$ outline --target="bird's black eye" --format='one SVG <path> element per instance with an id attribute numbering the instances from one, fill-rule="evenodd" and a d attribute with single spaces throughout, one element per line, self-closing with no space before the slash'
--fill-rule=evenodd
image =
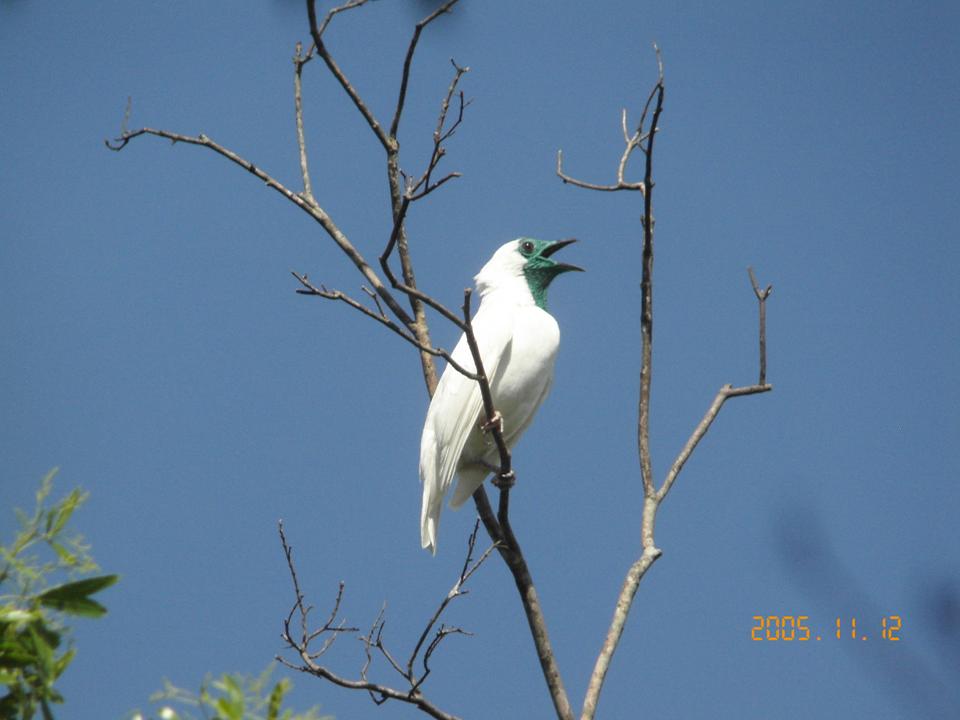
<path id="1" fill-rule="evenodd" d="M 529 255 L 533 253 L 534 249 L 534 244 L 531 240 L 526 240 L 521 243 L 521 252 L 525 255 Z"/>

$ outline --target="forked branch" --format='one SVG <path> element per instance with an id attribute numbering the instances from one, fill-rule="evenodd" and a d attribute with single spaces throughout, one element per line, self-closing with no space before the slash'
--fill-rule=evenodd
<path id="1" fill-rule="evenodd" d="M 643 499 L 640 533 L 641 553 L 628 570 L 616 602 L 612 620 L 605 636 L 588 684 L 580 720 L 591 720 L 595 715 L 599 699 L 612 658 L 620 642 L 627 618 L 641 580 L 662 552 L 655 544 L 654 530 L 657 511 L 689 458 L 717 416 L 726 399 L 766 392 L 773 388 L 765 382 L 766 356 L 765 319 L 765 301 L 773 287 L 761 291 L 751 270 L 751 282 L 760 305 L 760 378 L 757 385 L 737 387 L 724 385 L 674 461 L 662 484 L 658 488 L 655 483 L 650 448 L 650 398 L 652 378 L 653 307 L 653 246 L 655 219 L 653 213 L 653 150 L 663 106 L 665 90 L 662 58 L 659 49 L 654 45 L 657 63 L 658 78 L 645 103 L 638 126 L 632 135 L 628 133 L 625 110 L 620 118 L 626 148 L 616 169 L 616 184 L 601 185 L 572 178 L 562 171 L 562 153 L 558 151 L 557 174 L 563 182 L 587 189 L 600 191 L 639 190 L 643 195 L 641 264 L 641 355 L 637 437 Z M 630 183 L 625 180 L 626 166 L 633 152 L 638 148 L 644 156 L 644 178 L 642 182 Z"/>
<path id="2" fill-rule="evenodd" d="M 320 661 L 341 633 L 358 633 L 358 628 L 346 626 L 344 620 L 338 622 L 345 584 L 340 582 L 332 610 L 323 625 L 315 629 L 310 629 L 309 616 L 313 608 L 306 603 L 293 558 L 293 550 L 287 540 L 282 521 L 278 524 L 280 539 L 294 591 L 295 599 L 290 611 L 284 621 L 281 636 L 288 649 L 294 652 L 299 660 L 292 662 L 280 655 L 276 659 L 292 669 L 319 677 L 345 688 L 366 691 L 377 705 L 393 700 L 412 705 L 428 715 L 441 720 L 456 720 L 456 716 L 440 709 L 424 695 L 422 688 L 430 672 L 430 660 L 445 638 L 453 634 L 470 635 L 457 626 L 437 625 L 448 606 L 456 599 L 468 593 L 465 585 L 492 553 L 494 546 L 490 546 L 478 557 L 474 557 L 479 521 L 468 539 L 466 556 L 459 576 L 427 622 L 406 663 L 399 663 L 384 642 L 385 607 L 381 610 L 367 634 L 358 637 L 363 646 L 364 661 L 356 678 L 349 678 L 333 671 Z M 403 678 L 406 688 L 399 688 L 370 680 L 368 676 L 377 656 L 384 658 L 389 666 Z M 418 659 L 423 666 L 422 673 L 414 668 Z M 315 641 L 321 641 L 319 649 L 314 647 Z"/>
<path id="3" fill-rule="evenodd" d="M 759 374 L 758 385 L 765 385 L 766 371 L 766 300 L 772 292 L 773 286 L 769 284 L 765 289 L 761 289 L 751 266 L 747 268 L 751 284 L 758 301 L 759 348 Z"/>
<path id="4" fill-rule="evenodd" d="M 477 380 L 476 373 L 469 371 L 454 360 L 450 353 L 442 348 L 423 345 L 413 334 L 399 325 L 385 313 L 380 305 L 378 295 L 366 288 L 364 290 L 376 305 L 377 310 L 375 311 L 342 291 L 314 285 L 307 275 L 291 271 L 292 275 L 298 280 L 303 287 L 296 293 L 342 302 L 381 324 L 418 349 L 434 356 L 443 358 L 460 373 L 471 379 Z M 423 295 L 431 300 L 430 296 Z"/>

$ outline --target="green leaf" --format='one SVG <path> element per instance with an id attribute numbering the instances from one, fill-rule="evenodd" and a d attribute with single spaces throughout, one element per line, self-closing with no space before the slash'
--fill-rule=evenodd
<path id="1" fill-rule="evenodd" d="M 4 644 L 0 649 L 0 667 L 11 668 L 26 667 L 35 663 L 37 653 L 21 645 Z"/>
<path id="2" fill-rule="evenodd" d="M 28 631 L 31 639 L 34 652 L 35 662 L 40 671 L 40 677 L 46 678 L 52 675 L 54 660 L 54 649 L 47 641 L 41 628 L 30 625 Z"/>
<path id="3" fill-rule="evenodd" d="M 21 712 L 26 713 L 26 701 L 19 698 L 20 697 L 12 692 L 0 699 L 0 717 L 7 718 L 16 718 Z"/>
<path id="4" fill-rule="evenodd" d="M 41 602 L 46 606 L 65 613 L 81 617 L 96 618 L 104 616 L 107 612 L 107 608 L 96 601 L 84 596 L 69 598 L 41 599 Z"/>
<path id="5" fill-rule="evenodd" d="M 0 607 L 0 624 L 7 624 L 20 625 L 38 619 L 41 615 L 34 611 L 24 609 L 13 606 Z"/>
<path id="6" fill-rule="evenodd" d="M 51 547 L 58 556 L 63 564 L 67 566 L 73 566 L 77 564 L 78 560 L 77 556 L 61 544 L 51 540 L 49 543 Z"/>
<path id="7" fill-rule="evenodd" d="M 283 699 L 286 694 L 289 690 L 291 685 L 290 681 L 285 678 L 277 683 L 272 690 L 268 699 L 267 720 L 277 720 L 280 712 Z"/>
<path id="8" fill-rule="evenodd" d="M 61 632 L 50 623 L 41 615 L 38 619 L 29 625 L 29 630 L 40 635 L 46 644 L 55 649 L 59 647 L 61 642 Z"/>
<path id="9" fill-rule="evenodd" d="M 244 709 L 242 700 L 230 699 L 226 697 L 220 697 L 215 701 L 215 706 L 218 711 L 225 716 L 225 720 L 243 720 Z"/>
<path id="10" fill-rule="evenodd" d="M 41 700 L 42 715 L 44 720 L 54 720 L 54 716 L 45 697 L 43 698 Z"/>
<path id="11" fill-rule="evenodd" d="M 118 575 L 105 575 L 66 583 L 49 589 L 37 596 L 37 600 L 44 606 L 70 614 L 88 617 L 100 617 L 106 613 L 106 608 L 95 601 L 91 600 L 89 596 L 114 584 L 118 579 Z"/>
<path id="12" fill-rule="evenodd" d="M 53 480 L 60 469 L 57 467 L 53 467 L 41 481 L 40 487 L 36 493 L 36 500 L 38 508 L 43 505 L 44 501 L 49 495 L 52 489 Z"/>
<path id="13" fill-rule="evenodd" d="M 71 648 L 57 659 L 54 664 L 53 673 L 53 679 L 59 678 L 73 659 L 76 653 L 76 648 Z"/>

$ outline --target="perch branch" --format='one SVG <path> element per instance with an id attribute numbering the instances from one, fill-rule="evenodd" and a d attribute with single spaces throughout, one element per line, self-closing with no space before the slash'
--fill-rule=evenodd
<path id="1" fill-rule="evenodd" d="M 306 293 L 341 301 L 380 322 L 419 348 L 428 392 L 432 394 L 437 381 L 432 358 L 442 352 L 431 345 L 423 308 L 429 305 L 462 328 L 469 328 L 469 307 L 466 323 L 417 289 L 404 226 L 410 202 L 421 199 L 459 175 L 452 172 L 435 181 L 433 176 L 444 153 L 443 143 L 452 136 L 462 121 L 466 102 L 462 93 L 455 92 L 465 69 L 453 63 L 455 74 L 441 107 L 431 158 L 423 175 L 404 188 L 398 159 L 399 145 L 395 133 L 399 127 L 413 55 L 422 30 L 439 15 L 450 10 L 457 0 L 448 1 L 418 25 L 407 52 L 396 110 L 389 131 L 385 130 L 324 44 L 323 35 L 336 14 L 365 5 L 366 0 L 352 0 L 330 10 L 319 23 L 314 0 L 306 0 L 313 46 L 304 55 L 299 47 L 295 61 L 295 116 L 303 193 L 296 193 L 250 162 L 204 135 L 191 136 L 145 127 L 130 133 L 124 120 L 120 137 L 106 145 L 113 150 L 122 150 L 131 140 L 144 134 L 205 147 L 239 165 L 292 202 L 317 221 L 363 275 L 377 310 L 373 310 L 340 292 L 314 287 L 305 276 L 297 276 Z M 407 295 L 414 314 L 407 313 L 379 277 L 313 196 L 303 130 L 302 67 L 319 55 L 386 151 L 395 230 L 389 243 L 399 257 L 404 281 L 395 287 Z M 512 573 L 520 595 L 550 693 L 560 719 L 573 718 L 548 637 L 544 618 L 530 573 L 508 521 L 510 464 L 500 472 L 500 523 L 494 517 L 482 486 L 474 495 L 483 522 Z M 339 676 L 316 662 L 339 633 L 358 630 L 335 624 L 343 591 L 341 585 L 330 621 L 314 632 L 306 632 L 307 616 L 311 608 L 305 604 L 292 563 L 292 555 L 281 532 L 297 598 L 284 626 L 284 638 L 300 657 L 304 670 L 343 687 L 367 690 L 378 703 L 394 698 L 413 704 L 433 717 L 452 718 L 423 697 L 418 684 L 406 692 L 366 680 L 366 664 L 360 681 Z M 382 644 L 383 618 L 378 619 L 365 639 L 365 653 L 376 647 L 394 668 L 401 667 Z M 464 631 L 442 625 L 423 652 L 425 673 L 429 671 L 429 658 L 444 637 Z M 459 100 L 456 119 L 447 126 L 449 109 L 454 97 Z M 310 652 L 309 643 L 326 634 L 326 638 L 319 652 Z M 299 611 L 301 636 L 296 639 L 292 617 Z M 399 321 L 399 325 L 386 316 L 381 301 Z"/>
<path id="2" fill-rule="evenodd" d="M 546 623 L 532 577 L 521 549 L 509 523 L 509 492 L 516 479 L 511 467 L 511 456 L 502 434 L 501 417 L 494 407 L 490 388 L 472 326 L 470 308 L 472 291 L 468 287 L 464 292 L 463 314 L 466 336 L 478 377 L 486 420 L 484 425 L 493 436 L 500 458 L 500 465 L 495 479 L 500 495 L 498 515 L 495 521 L 482 486 L 473 496 L 482 520 L 497 548 L 512 574 L 519 593 L 541 667 L 559 720 L 572 720 L 573 714 L 549 637 Z"/>

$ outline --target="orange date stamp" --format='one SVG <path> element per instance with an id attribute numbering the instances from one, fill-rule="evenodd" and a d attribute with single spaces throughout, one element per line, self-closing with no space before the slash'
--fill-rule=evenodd
<path id="1" fill-rule="evenodd" d="M 761 642 L 796 642 L 819 641 L 829 638 L 839 640 L 848 639 L 864 641 L 878 638 L 883 641 L 894 642 L 900 641 L 903 624 L 901 616 L 895 615 L 884 616 L 877 622 L 865 622 L 861 620 L 858 627 L 858 618 L 854 617 L 845 618 L 837 617 L 829 632 L 818 630 L 808 615 L 752 615 L 754 623 L 751 628 L 751 640 Z"/>

